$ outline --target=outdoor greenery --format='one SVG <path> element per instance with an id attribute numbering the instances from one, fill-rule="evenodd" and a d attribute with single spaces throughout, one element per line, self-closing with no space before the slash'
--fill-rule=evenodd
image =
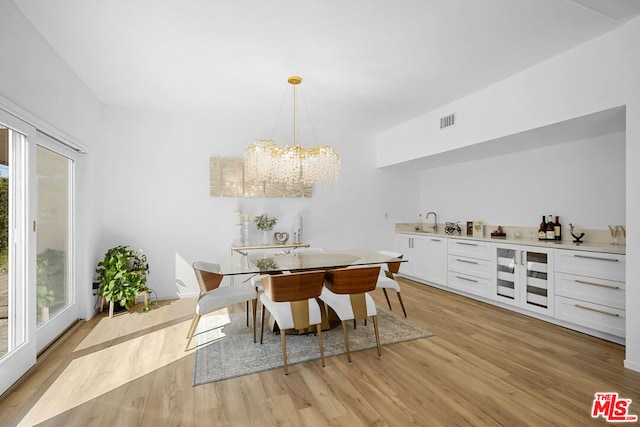
<path id="1" fill-rule="evenodd" d="M 138 294 L 142 291 L 149 291 L 146 285 L 149 268 L 146 257 L 141 249 L 133 250 L 126 246 L 119 245 L 108 250 L 105 254 L 104 260 L 99 262 L 96 270 L 97 276 L 97 280 L 100 284 L 97 294 L 109 301 L 118 302 L 123 308 L 128 309 L 134 304 Z"/>
<path id="2" fill-rule="evenodd" d="M 277 218 L 271 216 L 265 213 L 255 217 L 254 222 L 258 230 L 263 231 L 268 231 L 272 230 L 275 225 L 277 221 Z"/>
<path id="3" fill-rule="evenodd" d="M 49 248 L 37 255 L 36 267 L 37 275 L 37 304 L 39 308 L 49 307 L 56 297 L 60 298 L 64 295 L 65 277 L 65 255 L 64 251 Z"/>

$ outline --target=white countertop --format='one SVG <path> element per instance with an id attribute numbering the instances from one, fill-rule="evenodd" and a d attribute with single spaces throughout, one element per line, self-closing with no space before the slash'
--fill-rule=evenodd
<path id="1" fill-rule="evenodd" d="M 540 247 L 558 249 L 565 249 L 603 253 L 622 254 L 626 254 L 626 245 L 613 245 L 606 243 L 592 243 L 588 242 L 577 245 L 570 240 L 554 241 L 544 241 L 522 237 L 518 238 L 509 237 L 507 238 L 492 238 L 489 236 L 479 237 L 451 235 L 445 234 L 441 232 L 435 233 L 415 231 L 397 231 L 396 234 L 404 234 L 428 237 L 439 237 L 452 239 L 491 242 Z"/>

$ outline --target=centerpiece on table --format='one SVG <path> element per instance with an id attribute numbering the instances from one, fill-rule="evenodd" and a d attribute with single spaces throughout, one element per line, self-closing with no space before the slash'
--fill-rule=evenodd
<path id="1" fill-rule="evenodd" d="M 265 213 L 261 214 L 263 215 L 259 215 L 254 218 L 254 222 L 257 229 L 263 232 L 262 244 L 267 245 L 269 244 L 269 239 L 268 232 L 272 230 L 275 225 L 278 219 Z"/>

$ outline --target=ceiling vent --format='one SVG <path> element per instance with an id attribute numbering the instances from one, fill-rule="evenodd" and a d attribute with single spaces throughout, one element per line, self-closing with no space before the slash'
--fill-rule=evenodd
<path id="1" fill-rule="evenodd" d="M 455 125 L 455 113 L 453 113 L 440 119 L 440 129 L 444 129 Z"/>

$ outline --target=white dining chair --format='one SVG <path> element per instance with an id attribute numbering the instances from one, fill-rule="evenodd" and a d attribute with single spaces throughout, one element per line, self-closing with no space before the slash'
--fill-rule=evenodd
<path id="1" fill-rule="evenodd" d="M 382 289 L 390 310 L 392 310 L 389 298 L 387 293 L 387 289 L 395 290 L 404 315 L 406 318 L 407 315 L 400 292 L 400 285 L 395 279 L 395 274 L 398 273 L 401 262 L 389 262 L 380 269 L 380 272 L 376 286 L 376 289 Z M 392 258 L 396 258 L 403 259 L 403 254 L 397 252 L 387 251 L 377 251 L 377 253 Z"/>
<path id="2" fill-rule="evenodd" d="M 343 332 L 348 359 L 351 363 L 351 355 L 348 337 L 347 326 L 347 320 L 365 320 L 371 316 L 373 320 L 378 356 L 381 356 L 381 349 L 376 306 L 373 299 L 367 292 L 375 290 L 380 268 L 379 266 L 371 267 L 353 267 L 329 270 L 325 274 L 325 283 L 319 298 L 336 313 L 342 324 Z"/>
<path id="3" fill-rule="evenodd" d="M 288 375 L 288 364 L 286 346 L 286 340 L 287 330 L 295 330 L 299 332 L 307 332 L 312 326 L 316 326 L 320 352 L 323 368 L 325 364 L 321 329 L 322 317 L 320 307 L 316 299 L 322 291 L 325 273 L 324 271 L 308 271 L 295 273 L 271 275 L 263 279 L 264 292 L 259 297 L 262 304 L 260 341 L 262 345 L 266 310 L 270 312 L 280 329 L 285 375 Z"/>
<path id="4" fill-rule="evenodd" d="M 256 341 L 256 323 L 257 293 L 255 287 L 248 283 L 236 284 L 220 287 L 223 277 L 220 273 L 220 269 L 218 264 L 200 261 L 193 262 L 193 267 L 200 290 L 200 294 L 196 305 L 193 319 L 187 335 L 188 341 L 184 351 L 187 351 L 198 326 L 201 317 L 207 314 L 236 303 L 252 302 L 253 322 L 253 334 L 254 344 Z"/>

